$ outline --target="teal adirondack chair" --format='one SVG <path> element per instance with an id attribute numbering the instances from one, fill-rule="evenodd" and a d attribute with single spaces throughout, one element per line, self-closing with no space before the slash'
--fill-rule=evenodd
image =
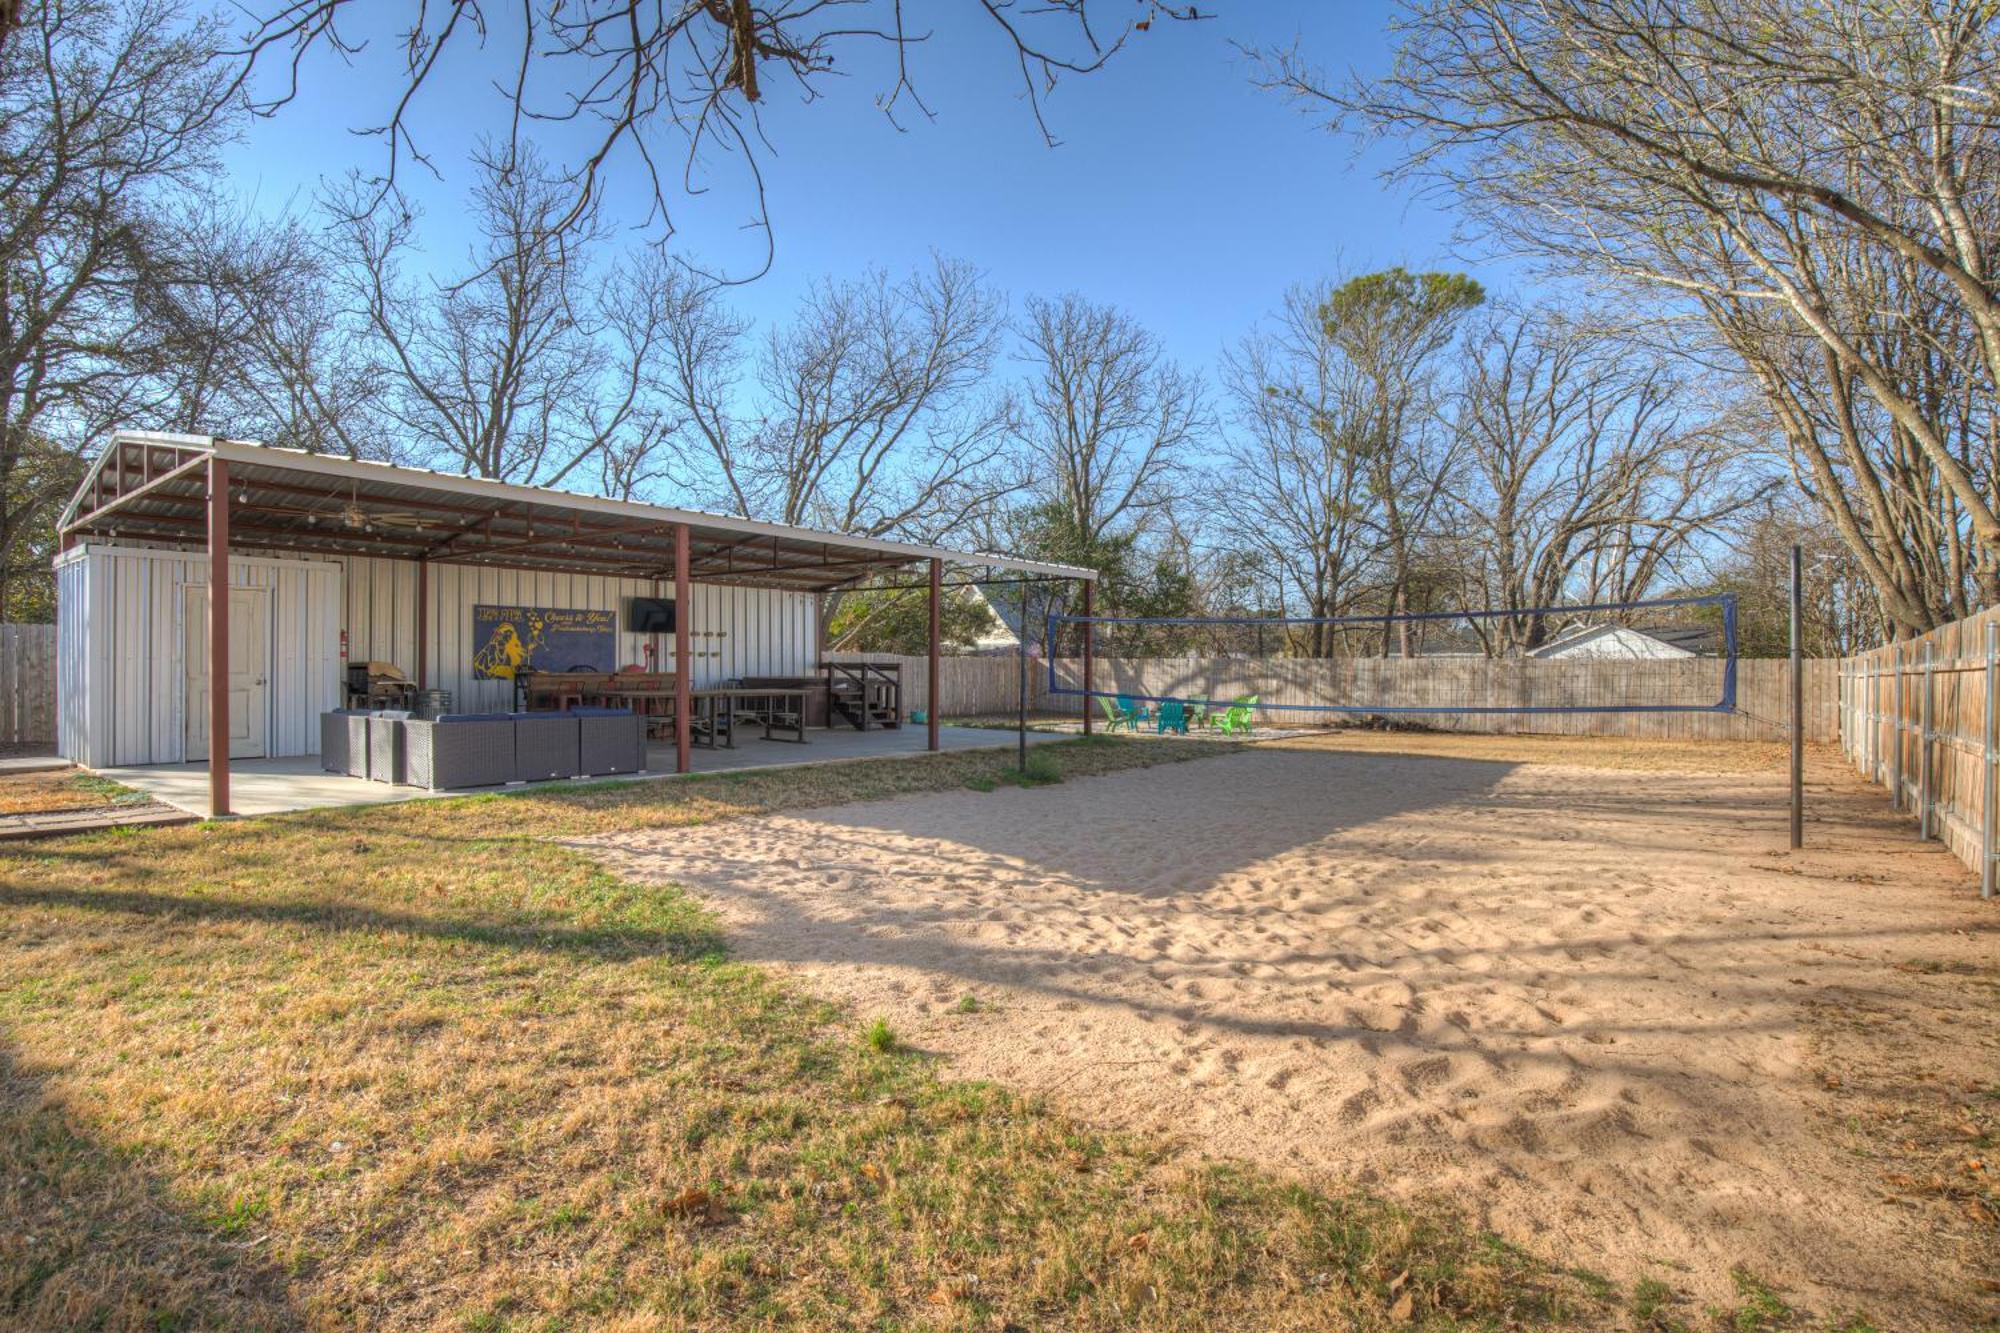
<path id="1" fill-rule="evenodd" d="M 1188 730 L 1188 720 L 1186 704 L 1176 701 L 1161 703 L 1158 712 L 1157 730 L 1160 735 L 1172 732 L 1186 734 Z"/>
<path id="2" fill-rule="evenodd" d="M 1137 702 L 1130 696 L 1118 695 L 1116 701 L 1117 707 L 1129 729 L 1136 730 L 1138 724 L 1150 720 L 1151 715 L 1145 704 Z"/>

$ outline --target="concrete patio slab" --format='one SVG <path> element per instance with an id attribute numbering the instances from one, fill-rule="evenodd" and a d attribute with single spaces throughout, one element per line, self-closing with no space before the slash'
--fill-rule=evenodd
<path id="1" fill-rule="evenodd" d="M 268 815 L 310 809 L 386 803 L 475 793 L 402 787 L 324 772 L 316 755 L 290 758 L 234 761 L 231 765 L 231 807 L 240 816 Z M 887 758 L 915 758 L 927 752 L 925 728 L 907 726 L 895 730 L 860 732 L 848 729 L 811 730 L 805 744 L 746 737 L 733 749 L 693 750 L 693 770 L 698 774 Z M 203 817 L 209 814 L 207 768 L 199 763 L 106 768 L 100 775 L 143 792 L 180 811 Z M 943 727 L 939 738 L 944 751 L 1011 748 L 1016 742 L 1013 733 L 981 728 Z M 674 778 L 672 745 L 648 746 L 648 771 L 637 775 L 579 779 L 535 786 L 558 786 Z M 1058 735 L 1030 732 L 1027 741 L 1032 745 L 1063 739 Z M 528 783 L 473 791 L 520 791 Z"/>

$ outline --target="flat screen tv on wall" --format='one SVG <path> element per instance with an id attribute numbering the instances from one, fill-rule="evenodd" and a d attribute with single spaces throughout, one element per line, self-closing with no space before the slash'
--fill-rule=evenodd
<path id="1" fill-rule="evenodd" d="M 626 610 L 626 630 L 630 633 L 670 633 L 676 629 L 675 610 L 676 604 L 673 600 L 635 597 L 628 600 Z"/>

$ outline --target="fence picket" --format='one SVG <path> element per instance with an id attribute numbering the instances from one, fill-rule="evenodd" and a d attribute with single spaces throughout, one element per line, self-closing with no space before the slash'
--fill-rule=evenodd
<path id="1" fill-rule="evenodd" d="M 53 744 L 55 737 L 55 626 L 35 624 L 0 624 L 0 744 Z"/>

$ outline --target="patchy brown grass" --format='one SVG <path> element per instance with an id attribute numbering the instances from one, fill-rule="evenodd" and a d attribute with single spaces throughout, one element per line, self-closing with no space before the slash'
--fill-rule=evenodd
<path id="1" fill-rule="evenodd" d="M 1562 1274 L 1445 1216 L 1421 1217 L 1362 1196 L 1315 1193 L 1251 1172 L 1185 1162 L 1161 1145 L 1089 1132 L 1001 1088 L 940 1082 L 928 1061 L 760 970 L 731 963 L 708 915 L 684 895 L 626 884 L 554 838 L 618 828 L 689 825 L 748 813 L 1001 781 L 1008 756 L 968 755 L 408 804 L 229 824 L 94 835 L 0 852 L 0 1323 L 26 1327 L 561 1326 L 671 1327 L 764 1324 L 1075 1328 L 1517 1326 L 1622 1320 L 1628 1303 L 1589 1274 Z M 1212 743 L 1095 741 L 1041 750 L 1061 779 L 1222 752 Z"/>
<path id="2" fill-rule="evenodd" d="M 109 780 L 71 770 L 0 775 L 0 816 L 101 808 L 145 801 L 144 795 Z"/>

